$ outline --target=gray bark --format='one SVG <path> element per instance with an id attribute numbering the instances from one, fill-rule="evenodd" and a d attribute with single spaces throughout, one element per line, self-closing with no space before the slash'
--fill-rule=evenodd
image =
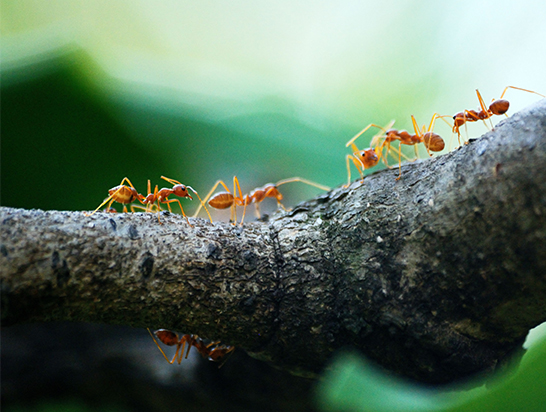
<path id="1" fill-rule="evenodd" d="M 240 347 L 253 356 L 300 375 L 313 376 L 321 371 L 334 351 L 345 346 L 357 348 L 389 370 L 426 382 L 443 383 L 494 368 L 506 355 L 519 348 L 529 329 L 546 320 L 546 99 L 497 124 L 494 130 L 445 155 L 403 165 L 403 179 L 395 180 L 398 170 L 383 170 L 345 188 L 340 187 L 282 213 L 275 214 L 268 222 L 245 223 L 244 228 L 192 218 L 191 228 L 181 216 L 163 213 L 161 226 L 154 214 L 98 214 L 88 217 L 80 213 L 0 208 L 0 271 L 3 326 L 36 321 L 72 320 L 168 329 L 192 333 Z"/>

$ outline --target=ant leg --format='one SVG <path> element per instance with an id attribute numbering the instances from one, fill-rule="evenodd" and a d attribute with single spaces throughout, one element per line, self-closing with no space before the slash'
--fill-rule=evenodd
<path id="1" fill-rule="evenodd" d="M 367 126 L 358 133 L 351 139 L 346 143 L 346 147 L 348 147 L 353 144 L 354 141 L 364 133 L 371 127 L 375 125 L 372 124 L 370 124 Z"/>
<path id="2" fill-rule="evenodd" d="M 177 347 L 177 351 L 175 355 L 177 355 L 177 363 L 180 364 L 182 363 L 185 348 L 187 343 L 186 336 L 188 335 L 183 335 L 180 339 L 180 340 Z"/>
<path id="3" fill-rule="evenodd" d="M 203 201 L 200 197 L 197 191 L 196 191 L 190 186 L 186 186 L 187 188 L 192 190 L 197 196 L 200 202 L 200 206 L 202 206 L 205 210 L 208 216 L 211 223 L 213 222 L 210 214 Z"/>
<path id="4" fill-rule="evenodd" d="M 261 215 L 259 203 L 255 203 L 255 214 L 258 220 L 259 219 L 261 218 Z"/>
<path id="5" fill-rule="evenodd" d="M 370 142 L 370 147 L 373 148 L 379 146 L 379 142 L 381 138 L 386 138 L 386 132 L 394 125 L 395 121 L 396 120 L 392 120 L 384 127 L 380 127 L 380 132 L 373 136 Z"/>
<path id="6" fill-rule="evenodd" d="M 476 89 L 476 91 L 480 105 L 481 109 L 487 116 L 486 120 L 487 119 L 489 119 L 491 126 L 491 130 L 493 127 L 493 125 L 491 120 L 492 114 L 488 107 L 486 105 L 478 89 Z M 489 129 L 485 120 L 485 119 L 482 119 L 487 128 Z"/>
<path id="7" fill-rule="evenodd" d="M 399 155 L 398 159 L 399 165 L 399 174 L 396 180 L 400 180 L 401 176 L 402 176 L 401 167 L 401 150 L 402 144 L 403 143 L 399 142 Z"/>
<path id="8" fill-rule="evenodd" d="M 375 127 L 379 129 L 380 129 L 380 131 L 384 133 L 387 131 L 381 126 L 372 123 L 368 125 L 358 133 L 350 140 L 346 143 L 346 147 L 348 147 L 353 144 L 354 141 L 363 134 L 371 127 Z M 394 120 L 392 120 L 387 127 L 388 128 L 389 128 L 394 124 Z M 359 149 L 355 150 L 358 151 L 358 150 Z"/>
<path id="9" fill-rule="evenodd" d="M 130 208 L 130 209 L 132 213 L 136 213 L 135 210 L 136 209 L 143 211 L 144 213 L 149 212 L 148 207 L 148 206 L 146 207 L 138 205 L 132 205 L 131 203 Z"/>
<path id="10" fill-rule="evenodd" d="M 184 339 L 185 338 L 188 345 L 187 351 L 185 357 L 185 359 L 187 359 L 191 349 L 192 345 L 195 345 L 195 343 L 198 338 L 198 336 L 188 335 L 184 335 Z"/>
<path id="11" fill-rule="evenodd" d="M 243 226 L 244 221 L 246 214 L 246 210 L 247 204 L 245 200 L 243 198 L 243 212 L 242 217 L 240 223 L 239 221 L 240 226 Z M 235 201 L 231 207 L 235 209 L 236 205 Z"/>
<path id="12" fill-rule="evenodd" d="M 172 212 L 170 205 L 170 203 L 176 202 L 178 203 L 181 210 L 181 212 L 185 219 L 186 219 L 189 226 L 193 227 L 189 221 L 189 220 L 184 211 L 180 201 L 177 199 L 168 199 L 162 202 L 163 203 L 167 204 L 167 205 L 169 209 L 169 212 L 173 213 Z"/>
<path id="13" fill-rule="evenodd" d="M 532 93 L 536 94 L 542 97 L 546 97 L 546 96 L 543 95 L 537 92 L 530 90 L 517 87 L 513 86 L 507 86 L 503 91 L 499 99 L 502 99 L 504 95 L 509 88 L 515 89 Z"/>
<path id="14" fill-rule="evenodd" d="M 92 213 L 88 214 L 85 211 L 84 214 L 86 216 L 91 216 L 96 213 L 99 209 L 107 203 L 108 203 L 107 209 L 110 209 L 111 206 L 115 200 L 115 196 L 122 190 L 122 186 L 120 184 L 120 187 L 111 195 L 106 198 Z"/>
<path id="15" fill-rule="evenodd" d="M 235 175 L 233 178 L 233 191 L 234 201 L 232 205 L 231 214 L 231 221 L 232 219 L 234 225 L 235 225 L 237 224 L 236 219 L 237 221 L 236 206 L 236 201 L 238 200 L 244 203 L 245 201 L 242 195 L 242 193 L 238 179 Z M 240 223 L 242 226 L 244 218 L 244 214 L 246 214 L 246 208 L 244 208 L 243 216 Z M 239 194 L 239 198 L 237 198 L 237 190 Z"/>
<path id="16" fill-rule="evenodd" d="M 423 132 L 420 129 L 413 115 L 411 115 L 411 117 L 415 133 L 419 138 L 421 141 L 422 139 Z M 428 147 L 425 144 L 425 147 L 429 156 L 432 156 L 430 152 Z"/>
<path id="17" fill-rule="evenodd" d="M 348 175 L 348 180 L 347 185 L 344 186 L 344 188 L 348 188 L 350 186 L 351 182 L 350 161 L 349 163 L 350 158 L 352 160 L 361 176 L 362 181 L 364 179 L 364 175 L 360 167 L 364 167 L 363 165 L 358 159 L 351 155 L 346 155 L 346 163 Z"/>
<path id="18" fill-rule="evenodd" d="M 308 180 L 300 177 L 294 177 L 292 178 L 284 179 L 276 183 L 275 186 L 277 187 L 284 184 L 294 182 L 299 182 L 318 188 L 322 190 L 328 191 L 332 189 L 331 188 L 314 182 Z"/>

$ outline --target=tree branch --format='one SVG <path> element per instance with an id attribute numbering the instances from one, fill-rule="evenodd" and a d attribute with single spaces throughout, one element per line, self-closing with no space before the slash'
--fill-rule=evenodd
<path id="1" fill-rule="evenodd" d="M 72 320 L 171 329 L 225 341 L 291 372 L 310 376 L 321 371 L 333 351 L 351 345 L 395 372 L 427 382 L 446 382 L 493 368 L 499 360 L 520 346 L 529 329 L 546 320 L 546 99 L 500 123 L 495 130 L 446 155 L 404 165 L 402 180 L 395 180 L 396 170 L 384 170 L 353 183 L 348 189 L 339 188 L 272 217 L 269 222 L 246 223 L 244 228 L 194 218 L 191 228 L 181 216 L 165 214 L 160 226 L 154 214 L 97 214 L 87 218 L 82 213 L 1 208 L 0 270 L 3 326 L 30 321 Z"/>

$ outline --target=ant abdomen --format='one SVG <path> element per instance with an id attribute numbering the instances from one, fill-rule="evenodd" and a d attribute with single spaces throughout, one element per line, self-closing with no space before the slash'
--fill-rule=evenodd
<path id="1" fill-rule="evenodd" d="M 508 111 L 509 107 L 509 100 L 499 99 L 494 101 L 493 101 L 489 107 L 489 109 L 492 113 L 496 115 L 500 115 L 504 114 Z"/>
<path id="2" fill-rule="evenodd" d="M 445 147 L 445 143 L 442 137 L 435 133 L 431 132 L 427 132 L 423 134 L 423 142 L 427 148 L 431 151 L 436 152 L 442 151 Z"/>
<path id="3" fill-rule="evenodd" d="M 226 209 L 232 206 L 234 201 L 234 197 L 233 194 L 226 192 L 220 192 L 211 197 L 208 203 L 211 207 L 218 209 Z"/>

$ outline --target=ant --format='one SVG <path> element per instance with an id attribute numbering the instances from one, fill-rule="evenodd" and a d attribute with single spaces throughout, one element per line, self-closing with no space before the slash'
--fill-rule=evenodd
<path id="1" fill-rule="evenodd" d="M 472 110 L 465 110 L 454 115 L 453 118 L 454 122 L 452 130 L 457 133 L 460 145 L 460 127 L 468 122 L 475 122 L 479 120 L 483 120 L 485 125 L 485 120 L 490 118 L 494 115 L 502 115 L 507 113 L 510 104 L 508 100 L 502 99 L 509 88 L 536 94 L 542 97 L 546 97 L 543 95 L 534 91 L 529 90 L 513 86 L 506 86 L 499 99 L 493 100 L 488 108 L 477 88 L 476 91 L 481 110 L 480 111 Z M 490 119 L 491 127 L 493 126 Z"/>
<path id="2" fill-rule="evenodd" d="M 387 133 L 386 128 L 390 128 L 394 123 L 392 120 L 385 128 L 372 123 L 367 126 L 358 133 L 350 140 L 346 143 L 346 147 L 352 146 L 353 154 L 346 155 L 346 163 L 348 175 L 348 184 L 343 187 L 348 187 L 351 181 L 350 160 L 354 163 L 362 179 L 364 179 L 364 170 L 376 166 L 382 156 L 382 150 L 383 146 L 379 147 L 378 140 L 381 136 L 381 132 L 385 133 Z M 372 143 L 370 148 L 363 150 L 359 150 L 354 141 L 368 130 L 371 127 L 376 127 L 382 131 L 372 138 Z M 376 146 L 375 149 L 371 147 Z"/>
<path id="3" fill-rule="evenodd" d="M 105 211 L 112 213 L 116 211 L 112 206 L 113 203 L 116 202 L 123 204 L 123 212 L 127 212 L 127 205 L 131 203 L 136 200 L 139 200 L 143 205 L 144 196 L 138 192 L 127 177 L 124 177 L 119 185 L 108 190 L 109 195 L 92 213 L 88 214 L 84 212 L 85 216 L 90 216 L 97 212 L 101 207 L 108 203 Z M 135 207 L 131 206 L 131 211 L 134 212 L 134 208 Z M 129 185 L 128 187 L 124 184 L 126 181 Z"/>
<path id="4" fill-rule="evenodd" d="M 157 184 L 153 193 L 151 193 L 150 186 L 149 184 L 147 197 L 143 199 L 142 203 L 147 205 L 146 211 L 151 211 L 153 203 L 157 203 L 157 214 L 159 223 L 161 223 L 159 213 L 161 210 L 160 203 L 167 204 L 169 210 L 172 214 L 170 203 L 176 202 L 179 204 L 182 214 L 186 219 L 188 224 L 192 227 L 187 216 L 186 215 L 180 202 L 178 199 L 168 199 L 168 196 L 173 195 L 184 198 L 186 197 L 191 200 L 193 199 L 187 190 L 189 189 L 196 194 L 207 213 L 211 222 L 213 221 L 209 213 L 198 194 L 192 187 L 184 185 L 176 180 L 161 176 L 161 178 L 172 184 L 173 188 L 163 188 L 159 190 Z"/>
<path id="5" fill-rule="evenodd" d="M 192 346 L 194 346 L 201 356 L 208 359 L 208 360 L 218 362 L 222 358 L 235 350 L 235 347 L 226 345 L 219 346 L 220 342 L 219 341 L 206 344 L 196 335 L 185 334 L 180 337 L 174 332 L 164 329 L 160 329 L 152 333 L 148 327 L 148 331 L 154 342 L 162 354 L 169 364 L 174 364 L 175 360 L 180 365 L 183 359 L 187 359 Z M 176 346 L 176 351 L 172 359 L 170 361 L 154 336 L 155 335 L 162 343 L 168 346 Z M 187 343 L 188 347 L 184 357 L 184 351 Z M 219 367 L 223 366 L 227 358 L 220 365 Z"/>
<path id="6" fill-rule="evenodd" d="M 391 151 L 391 143 L 395 141 L 399 141 L 398 152 L 399 174 L 396 180 L 400 179 L 402 174 L 401 169 L 402 157 L 408 159 L 407 156 L 403 155 L 401 149 L 402 145 L 413 145 L 415 149 L 416 158 L 418 157 L 417 144 L 422 143 L 424 144 L 428 154 L 431 156 L 431 151 L 438 152 L 444 149 L 445 143 L 443 139 L 437 134 L 432 131 L 435 123 L 436 119 L 446 117 L 435 113 L 432 118 L 427 130 L 424 125 L 422 131 L 419 127 L 413 115 L 411 117 L 415 134 L 410 134 L 407 130 L 387 129 L 384 136 L 376 135 L 371 143 L 378 145 L 379 138 L 384 138 L 383 143 L 379 146 L 381 154 L 385 146 L 387 149 L 387 155 L 383 157 L 385 164 L 389 167 L 386 160 Z M 391 122 L 391 125 L 395 122 Z"/>
<path id="7" fill-rule="evenodd" d="M 247 205 L 254 203 L 256 215 L 259 219 L 260 215 L 259 204 L 266 198 L 276 198 L 278 206 L 287 211 L 280 201 L 283 199 L 283 195 L 278 191 L 278 186 L 288 183 L 295 182 L 301 182 L 318 188 L 324 190 L 330 190 L 330 188 L 299 177 L 295 177 L 282 180 L 274 184 L 270 183 L 258 188 L 243 196 L 238 179 L 235 175 L 233 181 L 233 194 L 222 180 L 217 181 L 204 199 L 212 207 L 218 209 L 224 209 L 231 208 L 230 221 L 237 225 L 236 206 L 244 206 L 242 219 L 239 225 L 243 225 Z M 222 185 L 226 192 L 220 192 L 212 196 L 218 185 Z M 197 216 L 200 210 L 199 206 L 193 217 Z"/>

